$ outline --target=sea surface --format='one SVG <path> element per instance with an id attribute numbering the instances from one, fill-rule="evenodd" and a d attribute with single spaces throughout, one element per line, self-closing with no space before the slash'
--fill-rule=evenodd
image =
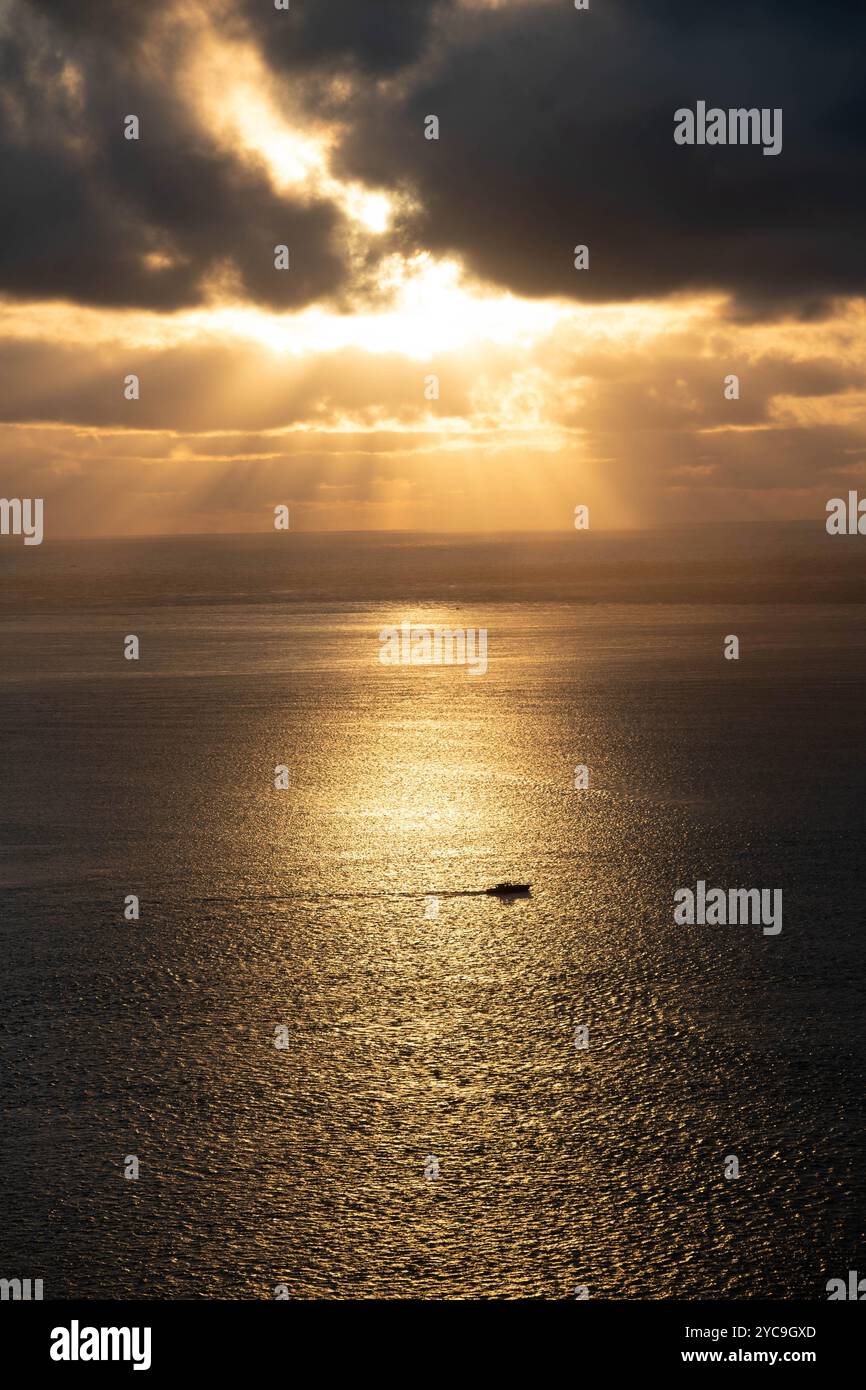
<path id="1" fill-rule="evenodd" d="M 818 526 L 718 528 L 603 537 L 263 536 L 0 545 L 0 1185 L 0 1277 L 43 1277 L 46 1298 L 270 1299 L 279 1285 L 293 1298 L 615 1298 L 825 1298 L 826 1281 L 864 1266 L 864 723 L 866 540 L 826 536 Z M 403 622 L 487 629 L 489 668 L 382 666 L 379 630 Z M 783 930 L 674 924 L 673 892 L 696 885 L 783 889 Z M 531 899 L 503 902 L 478 891 L 504 878 L 533 882 Z M 126 635 L 140 637 L 140 661 L 122 659 Z M 123 920 L 128 894 L 140 897 L 140 921 Z M 739 661 L 722 657 L 727 636 L 739 636 Z M 578 765 L 589 769 L 589 789 L 574 789 Z M 288 767 L 288 789 L 274 787 L 276 766 Z"/>

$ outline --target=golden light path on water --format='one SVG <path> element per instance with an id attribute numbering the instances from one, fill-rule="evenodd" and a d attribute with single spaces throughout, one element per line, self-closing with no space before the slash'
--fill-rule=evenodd
<path id="1" fill-rule="evenodd" d="M 702 1276 L 687 1267 L 709 1249 L 733 1282 L 737 1231 L 712 1162 L 703 1167 L 701 1137 L 726 1132 L 725 1057 L 715 1030 L 721 1016 L 726 1029 L 743 978 L 759 967 L 746 940 L 690 943 L 672 929 L 666 913 L 672 851 L 688 834 L 689 815 L 665 739 L 665 685 L 641 688 L 642 738 L 635 746 L 632 701 L 611 676 L 620 664 L 668 659 L 688 628 L 650 634 L 635 614 L 614 643 L 608 621 L 419 605 L 381 609 L 319 631 L 307 653 L 310 673 L 281 711 L 264 706 L 249 723 L 250 742 L 231 771 L 267 765 L 272 748 L 291 748 L 291 797 L 275 792 L 265 808 L 253 790 L 230 862 L 237 874 L 267 881 L 277 898 L 264 935 L 256 911 L 243 949 L 246 1004 L 262 1027 L 287 1019 L 291 1045 L 261 1056 L 255 1142 L 263 1183 L 255 1208 L 264 1247 L 283 1250 L 278 1276 L 295 1293 L 567 1295 L 580 1284 L 608 1292 L 674 1294 Z M 494 660 L 486 677 L 474 679 L 463 669 L 382 667 L 375 633 L 402 622 L 490 627 Z M 575 748 L 592 747 L 595 791 L 577 798 L 571 783 Z M 532 899 L 505 904 L 478 891 L 503 879 L 534 882 Z M 588 1025 L 594 1042 L 586 1052 L 575 1048 L 574 1025 Z M 781 1171 L 770 1165 L 766 1200 L 780 1198 Z M 431 895 L 438 898 L 436 918 L 424 915 Z"/>

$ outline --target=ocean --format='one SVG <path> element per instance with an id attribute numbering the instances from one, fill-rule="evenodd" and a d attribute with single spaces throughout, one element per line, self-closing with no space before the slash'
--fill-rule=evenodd
<path id="1" fill-rule="evenodd" d="M 862 895 L 866 563 L 861 538 L 827 537 L 821 524 L 558 536 L 272 535 L 66 542 L 0 546 L 0 939 L 4 977 L 0 1021 L 0 1277 L 44 1278 L 45 1298 L 825 1298 L 825 1282 L 863 1264 L 864 949 Z M 487 673 L 454 666 L 382 665 L 380 632 L 403 623 L 487 630 Z M 784 926 L 675 924 L 673 893 L 696 884 L 783 890 Z M 532 883 L 531 897 L 502 901 L 481 890 L 504 879 Z M 124 638 L 135 634 L 141 659 L 124 660 Z M 739 637 L 739 660 L 723 657 L 728 636 Z M 140 899 L 139 920 L 123 916 L 128 896 Z"/>

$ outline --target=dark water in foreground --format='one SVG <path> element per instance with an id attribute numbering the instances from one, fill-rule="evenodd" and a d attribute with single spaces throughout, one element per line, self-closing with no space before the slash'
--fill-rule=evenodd
<path id="1" fill-rule="evenodd" d="M 561 541 L 427 549 L 403 540 L 404 561 L 369 540 L 302 538 L 291 563 L 268 539 L 3 548 L 0 570 L 2 1081 L 0 1276 L 44 1277 L 46 1297 L 268 1298 L 280 1283 L 295 1297 L 565 1297 L 584 1284 L 592 1297 L 825 1297 L 826 1280 L 863 1266 L 864 945 L 861 882 L 866 625 L 860 557 L 794 530 L 766 538 L 682 539 L 672 548 L 594 538 L 598 568 L 571 575 Z M 487 627 L 490 670 L 387 668 L 378 663 L 378 629 L 402 621 Z M 712 885 L 783 888 L 784 928 L 674 926 L 672 892 L 703 878 Z M 533 880 L 533 898 L 508 904 L 468 892 L 505 878 Z M 141 635 L 142 661 L 121 660 L 123 635 Z M 140 895 L 141 922 L 123 922 L 123 898 Z M 740 662 L 721 659 L 727 633 L 741 637 Z M 575 765 L 590 767 L 590 790 L 573 790 Z M 290 790 L 273 788 L 274 765 L 290 767 Z M 128 1154 L 140 1158 L 140 1180 L 123 1180 Z M 742 1177 L 725 1181 L 725 1156 L 736 1154 Z M 574 1027 L 588 1025 L 590 1048 L 575 1049 Z M 425 918 L 425 898 L 440 893 L 438 918 Z"/>

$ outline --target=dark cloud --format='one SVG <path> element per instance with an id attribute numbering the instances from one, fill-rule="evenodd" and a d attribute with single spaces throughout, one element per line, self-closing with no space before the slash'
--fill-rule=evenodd
<path id="1" fill-rule="evenodd" d="M 153 24 L 154 20 L 176 8 L 179 0 L 146 0 L 145 4 L 136 0 L 28 0 L 31 9 L 42 14 L 70 33 L 96 35 L 125 44 L 137 41 Z"/>
<path id="2" fill-rule="evenodd" d="M 17 31 L 0 44 L 0 74 L 4 78 L 0 112 L 0 169 L 7 215 L 0 244 L 0 291 L 22 298 L 66 298 L 82 303 L 172 309 L 200 302 L 207 277 L 230 271 L 247 298 L 277 308 L 299 306 L 339 292 L 347 278 L 347 261 L 341 252 L 342 216 L 325 200 L 299 202 L 276 194 L 263 171 L 216 147 L 185 105 L 174 53 L 165 52 L 163 66 L 139 61 L 131 41 L 138 30 L 121 28 L 119 3 L 110 10 L 108 31 L 115 40 L 128 32 L 131 44 L 111 45 L 88 32 L 86 6 L 75 17 L 85 37 L 69 37 L 64 28 L 19 5 Z M 274 246 L 290 246 L 291 271 L 274 270 Z M 140 140 L 126 141 L 122 124 L 129 113 L 139 117 Z"/>
<path id="3" fill-rule="evenodd" d="M 866 216 L 866 92 L 860 59 L 866 38 L 866 7 L 839 1 L 755 0 L 697 7 L 691 0 L 655 0 L 651 6 L 605 0 L 582 13 L 567 4 L 535 3 L 455 14 L 409 83 L 353 95 L 342 168 L 372 182 L 401 182 L 416 192 L 423 210 L 414 238 L 435 252 L 459 254 L 480 274 L 518 293 L 610 301 L 710 288 L 732 292 L 744 314 L 789 308 L 818 314 L 829 297 L 866 290 L 862 245 Z M 783 150 L 765 157 L 759 147 L 678 147 L 673 140 L 675 110 L 701 100 L 710 106 L 783 108 Z M 572 246 L 590 246 L 590 271 L 574 270 Z M 440 141 L 423 139 L 426 115 L 440 117 Z"/>
<path id="4" fill-rule="evenodd" d="M 241 0 L 235 11 L 244 16 L 270 61 L 280 69 L 295 71 L 319 64 L 356 67 L 378 75 L 387 75 L 413 61 L 420 55 L 429 36 L 434 18 L 452 7 L 454 0 L 292 0 L 290 11 L 276 11 L 272 0 Z"/>

